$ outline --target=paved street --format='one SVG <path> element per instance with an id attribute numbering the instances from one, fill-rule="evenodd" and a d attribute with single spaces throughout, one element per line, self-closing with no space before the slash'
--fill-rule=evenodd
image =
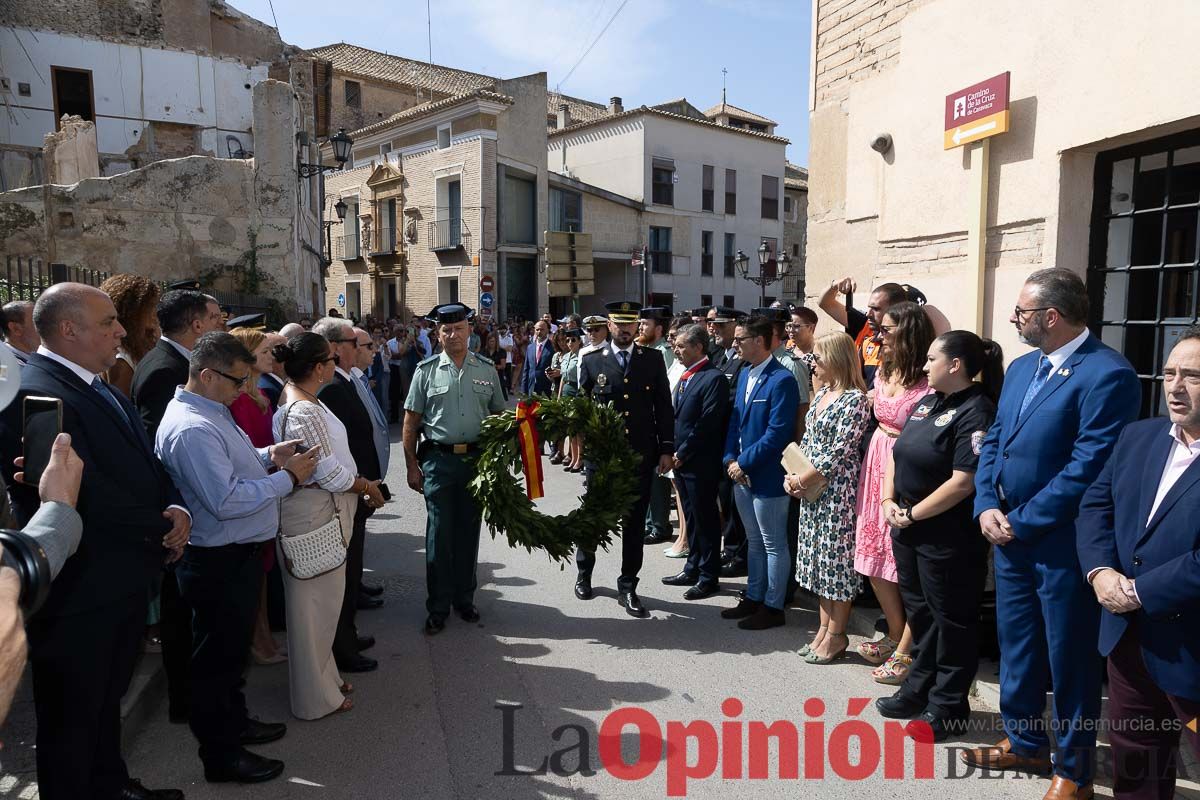
<path id="1" fill-rule="evenodd" d="M 874 698 L 886 690 L 871 681 L 868 666 L 855 658 L 827 668 L 802 664 L 794 653 L 814 624 L 813 612 L 794 610 L 785 629 L 745 633 L 717 615 L 733 601 L 729 595 L 689 604 L 657 580 L 680 564 L 660 556 L 661 546 L 647 548 L 642 588 L 652 619 L 634 621 L 614 602 L 618 555 L 601 553 L 595 577 L 598 597 L 586 604 L 572 597 L 573 567 L 562 570 L 541 555 L 514 550 L 485 536 L 480 550 L 480 623 L 470 627 L 454 617 L 442 635 L 429 639 L 419 631 L 424 618 L 423 503 L 405 488 L 398 442 L 389 482 L 398 497 L 372 520 L 366 555 L 372 579 L 386 585 L 386 607 L 360 615 L 360 630 L 377 636 L 378 673 L 349 677 L 356 686 L 354 711 L 318 722 L 295 721 L 287 712 L 287 666 L 255 667 L 250 674 L 248 695 L 252 712 L 267 720 L 289 720 L 289 735 L 259 752 L 286 760 L 283 779 L 246 788 L 204 783 L 193 740 L 186 728 L 167 724 L 164 705 L 135 740 L 129 758 L 131 772 L 153 786 L 183 787 L 189 799 L 234 798 L 654 798 L 667 796 L 666 760 L 642 781 L 623 781 L 600 769 L 596 731 L 607 714 L 620 706 L 637 706 L 652 712 L 665 732 L 667 720 L 708 720 L 720 731 L 722 701 L 733 695 L 745 704 L 739 720 L 825 721 L 825 780 L 805 779 L 805 760 L 800 758 L 801 781 L 778 780 L 779 761 L 772 745 L 769 780 L 722 780 L 720 765 L 713 777 L 686 783 L 688 797 L 784 797 L 815 790 L 828 797 L 861 797 L 864 791 L 899 798 L 1041 798 L 1045 780 L 946 780 L 949 750 L 935 747 L 934 780 L 916 780 L 910 745 L 903 781 L 884 780 L 882 763 L 864 782 L 839 779 L 832 766 L 845 751 L 831 736 L 852 698 Z M 514 705 L 511 766 L 526 771 L 555 750 L 577 748 L 560 759 L 564 772 L 577 768 L 580 730 L 585 731 L 592 775 L 505 776 L 503 717 L 498 704 Z M 581 491 L 578 478 L 548 465 L 546 512 L 565 513 Z M 976 741 L 993 741 L 995 715 L 983 709 L 976 714 Z M 821 717 L 806 716 L 805 699 L 821 698 L 828 710 Z M 626 729 L 625 759 L 636 760 L 636 739 Z M 870 705 L 860 716 L 882 730 Z M 552 733 L 566 724 L 580 727 L 563 731 L 557 743 Z M 698 747 L 693 741 L 687 759 L 695 764 Z M 683 748 L 669 746 L 674 761 Z"/>

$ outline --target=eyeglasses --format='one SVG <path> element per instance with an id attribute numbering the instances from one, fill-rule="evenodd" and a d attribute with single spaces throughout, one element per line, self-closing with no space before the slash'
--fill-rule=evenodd
<path id="1" fill-rule="evenodd" d="M 332 344 L 339 344 L 344 343 L 353 344 L 356 349 L 360 346 L 356 338 L 349 338 L 347 339 L 328 340 Z"/>
<path id="2" fill-rule="evenodd" d="M 814 351 L 811 355 L 812 359 L 814 363 L 819 364 L 823 362 L 823 358 L 819 354 Z"/>
<path id="3" fill-rule="evenodd" d="M 246 384 L 250 377 L 249 373 L 245 376 L 239 378 L 228 374 L 214 368 L 207 368 L 211 371 L 233 382 L 237 388 L 239 388 Z"/>
<path id="4" fill-rule="evenodd" d="M 877 325 L 877 330 L 882 333 L 889 334 L 895 330 L 897 326 L 892 325 L 892 326 L 881 324 Z"/>
<path id="5" fill-rule="evenodd" d="M 745 336 L 740 336 L 742 337 L 734 336 L 732 341 L 738 342 L 742 342 L 761 337 L 750 335 Z"/>
<path id="6" fill-rule="evenodd" d="M 797 330 L 806 328 L 815 327 L 811 324 L 807 323 L 788 323 L 785 325 L 785 329 L 790 330 Z"/>
<path id="7" fill-rule="evenodd" d="M 1054 307 L 1039 307 L 1023 309 L 1019 306 L 1014 306 L 1014 315 L 1017 319 L 1018 323 L 1024 324 L 1023 315 L 1028 315 L 1033 313 L 1052 309 Z"/>

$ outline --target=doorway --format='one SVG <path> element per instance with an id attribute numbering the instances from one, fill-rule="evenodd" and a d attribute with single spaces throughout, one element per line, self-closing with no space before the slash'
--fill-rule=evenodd
<path id="1" fill-rule="evenodd" d="M 63 115 L 76 115 L 87 121 L 95 121 L 92 76 L 92 72 L 88 70 L 51 66 L 54 101 L 55 125 L 58 131 Z"/>
<path id="2" fill-rule="evenodd" d="M 519 317 L 527 321 L 533 321 L 537 315 L 536 261 L 534 257 L 528 257 L 505 255 L 504 260 L 503 285 L 504 289 L 504 320 Z"/>

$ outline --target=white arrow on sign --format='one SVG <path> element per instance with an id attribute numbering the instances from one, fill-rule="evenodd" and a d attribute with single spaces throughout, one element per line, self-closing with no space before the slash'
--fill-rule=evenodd
<path id="1" fill-rule="evenodd" d="M 959 144 L 961 140 L 977 134 L 983 133 L 996 128 L 997 124 L 995 120 L 973 128 L 965 129 L 960 128 L 956 130 L 952 138 L 955 144 Z"/>

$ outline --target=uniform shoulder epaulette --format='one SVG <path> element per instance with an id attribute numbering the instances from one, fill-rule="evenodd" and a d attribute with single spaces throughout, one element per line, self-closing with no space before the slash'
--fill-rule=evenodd
<path id="1" fill-rule="evenodd" d="M 490 358 L 479 353 L 474 353 L 475 358 L 487 365 L 494 366 L 495 362 Z"/>
<path id="2" fill-rule="evenodd" d="M 418 363 L 417 368 L 420 368 L 438 360 L 441 354 L 436 354 L 428 357 L 424 359 Z"/>

